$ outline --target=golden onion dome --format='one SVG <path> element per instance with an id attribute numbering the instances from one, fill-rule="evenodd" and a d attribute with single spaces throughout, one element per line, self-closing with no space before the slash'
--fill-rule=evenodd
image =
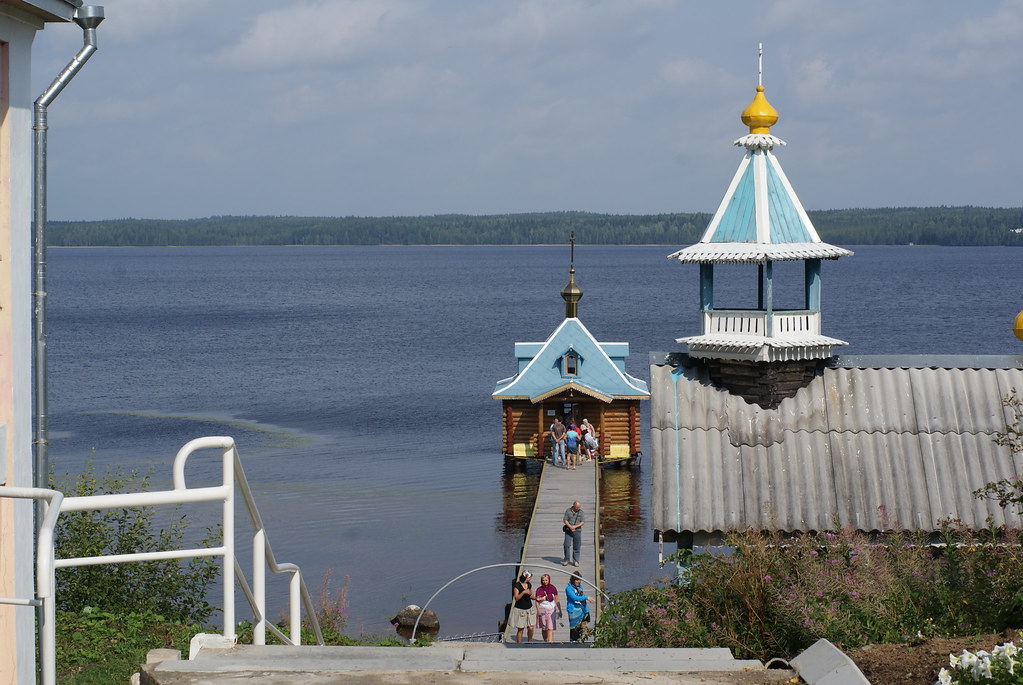
<path id="1" fill-rule="evenodd" d="M 578 303 L 584 293 L 575 282 L 574 277 L 575 271 L 573 267 L 570 271 L 570 276 L 568 284 L 562 289 L 561 295 L 566 303 L 566 318 L 578 318 Z"/>
<path id="2" fill-rule="evenodd" d="M 584 293 L 575 282 L 574 276 L 575 272 L 574 265 L 574 230 L 570 235 L 570 259 L 569 282 L 561 291 L 561 296 L 564 300 L 566 304 L 566 318 L 578 318 L 578 303 Z"/>
<path id="3" fill-rule="evenodd" d="M 750 134 L 768 134 L 771 126 L 778 121 L 778 113 L 770 104 L 764 95 L 764 89 L 763 85 L 757 85 L 756 94 L 753 100 L 742 113 L 741 118 L 743 124 L 748 126 Z"/>
<path id="4" fill-rule="evenodd" d="M 1016 337 L 1023 341 L 1023 311 L 1021 311 L 1015 319 L 1013 330 Z"/>

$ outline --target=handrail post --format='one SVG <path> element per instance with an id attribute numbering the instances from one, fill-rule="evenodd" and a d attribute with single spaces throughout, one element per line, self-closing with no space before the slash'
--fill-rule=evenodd
<path id="1" fill-rule="evenodd" d="M 253 539 L 253 569 L 252 573 L 253 579 L 252 587 L 258 616 L 258 621 L 254 624 L 253 645 L 265 645 L 266 623 L 265 562 L 265 532 L 262 528 L 255 532 Z"/>
<path id="2" fill-rule="evenodd" d="M 224 606 L 223 610 L 224 632 L 225 637 L 232 640 L 236 640 L 236 628 L 234 598 L 235 588 L 235 571 L 234 564 L 235 556 L 234 533 L 234 473 L 235 447 L 232 443 L 229 447 L 225 448 L 222 454 L 223 468 L 223 484 L 228 487 L 223 506 L 223 536 L 225 551 L 222 567 L 224 590 Z"/>
<path id="3" fill-rule="evenodd" d="M 36 552 L 37 564 L 37 578 L 36 583 L 38 599 L 42 600 L 42 608 L 38 615 L 43 622 L 39 627 L 40 663 L 40 680 L 43 685 L 52 685 L 56 683 L 56 638 L 55 615 L 55 540 L 54 533 L 63 497 L 62 493 L 53 491 L 49 499 L 44 499 L 44 517 L 37 537 L 38 543 Z"/>
<path id="4" fill-rule="evenodd" d="M 290 631 L 292 643 L 297 646 L 302 644 L 301 631 L 301 597 L 302 577 L 300 571 L 293 571 L 289 583 L 290 615 Z"/>
<path id="5" fill-rule="evenodd" d="M 55 617 L 55 598 L 52 594 L 48 597 L 42 598 L 42 610 L 39 614 L 43 623 L 39 628 L 41 670 L 41 684 L 46 685 L 52 685 L 56 683 L 56 640 Z"/>

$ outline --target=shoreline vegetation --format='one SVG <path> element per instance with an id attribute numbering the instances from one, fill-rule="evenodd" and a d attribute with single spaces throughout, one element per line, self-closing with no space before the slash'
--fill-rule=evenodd
<path id="1" fill-rule="evenodd" d="M 95 221 L 48 221 L 48 247 L 264 246 L 343 245 L 362 246 L 407 245 L 479 246 L 484 245 L 563 245 L 573 230 L 581 243 L 592 245 L 688 245 L 698 242 L 712 215 L 707 213 L 681 213 L 638 215 L 618 215 L 568 211 L 513 214 L 479 215 L 452 214 L 428 216 L 384 217 L 215 216 L 203 218 L 172 220 L 126 218 Z M 824 242 L 850 245 L 1023 246 L 1023 208 L 990 208 L 966 206 L 823 210 L 807 212 Z"/>

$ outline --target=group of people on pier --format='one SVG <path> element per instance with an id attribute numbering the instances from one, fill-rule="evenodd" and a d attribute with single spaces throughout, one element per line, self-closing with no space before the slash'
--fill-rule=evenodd
<path id="1" fill-rule="evenodd" d="M 532 574 L 525 569 L 513 585 L 513 605 L 511 611 L 511 627 L 516 629 L 516 642 L 522 643 L 524 631 L 528 642 L 533 641 L 534 629 L 539 626 L 544 642 L 553 643 L 557 620 L 563 619 L 564 615 L 557 588 L 551 583 L 550 573 L 541 574 L 539 586 L 534 590 L 531 582 Z M 570 628 L 570 640 L 574 642 L 580 639 L 583 626 L 590 618 L 587 606 L 588 598 L 582 586 L 582 576 L 576 570 L 565 589 L 566 605 Z"/>
<path id="2" fill-rule="evenodd" d="M 573 422 L 569 422 L 567 426 L 559 416 L 555 416 L 550 428 L 550 436 L 553 446 L 553 465 L 573 469 L 577 468 L 580 458 L 584 460 L 596 458 L 599 445 L 595 428 L 584 418 L 578 426 Z"/>
<path id="3" fill-rule="evenodd" d="M 511 609 L 511 627 L 516 628 L 516 641 L 521 644 L 524 630 L 527 635 L 527 641 L 532 641 L 535 627 L 540 628 L 544 641 L 552 643 L 557 621 L 563 618 L 563 612 L 557 588 L 551 582 L 550 573 L 542 574 L 539 586 L 534 590 L 531 583 L 532 574 L 528 570 L 524 570 L 513 584 L 513 601 Z M 575 571 L 565 589 L 567 611 L 570 629 L 570 640 L 574 642 L 580 639 L 584 623 L 590 620 L 587 604 L 589 598 L 583 590 L 581 573 Z M 573 565 L 579 568 L 582 537 L 581 530 L 585 523 L 585 516 L 579 501 L 575 501 L 565 512 L 563 519 L 564 549 L 563 566 Z"/>

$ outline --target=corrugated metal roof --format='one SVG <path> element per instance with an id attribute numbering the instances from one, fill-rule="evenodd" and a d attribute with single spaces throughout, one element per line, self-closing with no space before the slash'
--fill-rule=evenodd
<path id="1" fill-rule="evenodd" d="M 1013 387 L 1023 389 L 1022 357 L 959 358 L 979 362 L 973 367 L 950 368 L 951 358 L 901 357 L 902 363 L 890 369 L 891 357 L 834 359 L 812 383 L 772 410 L 753 405 L 712 385 L 704 367 L 681 355 L 655 354 L 651 356 L 651 460 L 653 471 L 651 514 L 654 530 L 715 534 L 734 529 L 799 531 L 835 529 L 847 525 L 866 531 L 888 529 L 936 531 L 941 519 L 958 518 L 971 528 L 984 528 L 989 515 L 995 524 L 1023 527 L 1023 519 L 1011 510 L 1005 512 L 995 502 L 975 499 L 971 492 L 991 481 L 1021 473 L 1023 460 L 992 441 L 1012 418 L 1000 401 Z"/>

